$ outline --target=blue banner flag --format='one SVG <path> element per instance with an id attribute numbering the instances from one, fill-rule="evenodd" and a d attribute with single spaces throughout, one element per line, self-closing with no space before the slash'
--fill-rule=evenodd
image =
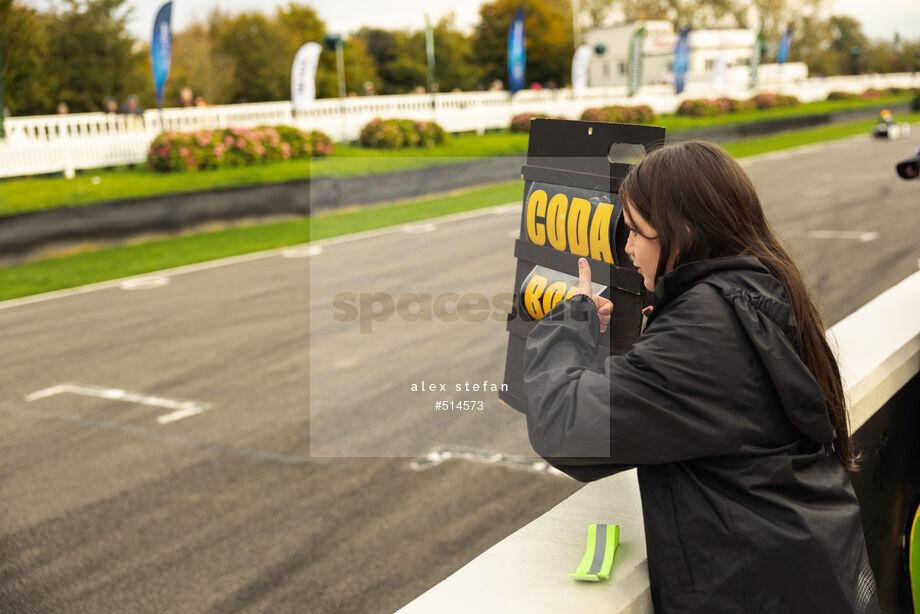
<path id="1" fill-rule="evenodd" d="M 680 94 L 683 90 L 685 86 L 685 80 L 689 62 L 689 36 L 690 28 L 686 27 L 681 30 L 678 41 L 675 47 L 673 66 L 675 94 Z"/>
<path id="2" fill-rule="evenodd" d="M 524 87 L 525 65 L 524 15 L 524 8 L 519 8 L 515 15 L 509 30 L 508 41 L 509 88 L 512 94 L 516 92 Z"/>
<path id="3" fill-rule="evenodd" d="M 172 1 L 165 3 L 157 13 L 154 24 L 151 48 L 151 55 L 153 78 L 158 108 L 163 108 L 165 84 L 168 77 L 171 59 L 171 51 L 172 39 L 170 26 Z"/>
<path id="4" fill-rule="evenodd" d="M 777 64 L 783 64 L 786 60 L 788 55 L 793 27 L 789 26 L 783 35 L 779 43 L 777 55 Z"/>

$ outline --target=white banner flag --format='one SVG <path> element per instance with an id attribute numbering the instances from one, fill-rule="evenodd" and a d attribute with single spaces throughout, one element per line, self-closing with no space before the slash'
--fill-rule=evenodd
<path id="1" fill-rule="evenodd" d="M 588 70 L 591 57 L 591 47 L 586 44 L 582 44 L 576 50 L 573 57 L 572 68 L 572 87 L 574 92 L 578 93 L 584 90 L 588 87 Z"/>
<path id="2" fill-rule="evenodd" d="M 293 109 L 300 110 L 309 108 L 315 98 L 315 79 L 319 56 L 322 48 L 320 44 L 315 42 L 308 42 L 301 46 L 295 56 L 292 68 L 292 75 L 291 84 Z"/>

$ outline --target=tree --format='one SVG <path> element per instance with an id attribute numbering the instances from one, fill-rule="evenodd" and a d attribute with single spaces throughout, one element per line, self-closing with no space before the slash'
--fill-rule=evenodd
<path id="1" fill-rule="evenodd" d="M 136 41 L 127 30 L 126 23 L 131 11 L 124 0 L 63 0 L 63 10 L 50 14 L 50 29 L 48 37 L 49 59 L 41 74 L 55 75 L 59 89 L 57 98 L 68 103 L 72 111 L 96 111 L 102 108 L 105 97 L 112 96 L 122 100 L 129 95 L 148 91 L 149 75 L 149 58 L 142 49 L 136 47 Z"/>
<path id="2" fill-rule="evenodd" d="M 833 37 L 831 47 L 837 56 L 841 73 L 845 74 L 859 72 L 857 64 L 861 65 L 860 55 L 868 49 L 868 39 L 862 31 L 860 22 L 850 16 L 833 16 L 830 20 L 830 25 L 833 32 Z"/>
<path id="3" fill-rule="evenodd" d="M 223 104 L 232 102 L 236 76 L 236 60 L 226 54 L 219 51 L 206 24 L 196 23 L 173 36 L 172 57 L 168 86 L 172 94 L 176 94 L 187 86 L 198 96 L 202 96 L 205 101 L 211 104 Z M 170 95 L 168 101 L 176 96 Z"/>
<path id="4" fill-rule="evenodd" d="M 232 59 L 236 68 L 236 76 L 229 95 L 232 102 L 249 101 L 275 101 L 289 98 L 290 89 L 290 66 L 280 58 L 293 57 L 292 45 L 277 23 L 258 12 L 245 12 L 231 16 L 215 10 L 209 18 L 210 31 L 217 51 L 224 56 Z"/>
<path id="5" fill-rule="evenodd" d="M 807 63 L 809 75 L 830 75 L 839 73 L 837 53 L 832 49 L 833 32 L 829 19 L 822 19 L 816 16 L 803 17 L 795 26 L 790 44 L 789 60 Z"/>
<path id="6" fill-rule="evenodd" d="M 571 9 L 569 0 L 495 0 L 480 7 L 480 21 L 475 27 L 472 44 L 473 57 L 481 70 L 480 77 L 486 81 L 497 79 L 507 83 L 507 42 L 508 32 L 514 16 L 519 7 L 523 7 L 525 16 L 524 22 L 526 55 L 525 76 L 526 81 L 544 83 L 553 81 L 560 85 L 570 81 L 571 61 L 574 52 Z"/>
<path id="7" fill-rule="evenodd" d="M 686 27 L 705 28 L 719 26 L 734 27 L 748 10 L 748 3 L 744 0 L 737 0 L 740 4 L 736 4 L 734 0 L 623 0 L 623 11 L 626 22 L 650 20 L 666 20 L 671 22 L 676 30 Z"/>
<path id="8" fill-rule="evenodd" d="M 455 28 L 453 13 L 449 13 L 440 20 L 433 28 L 436 64 L 435 81 L 441 91 L 449 91 L 456 88 L 463 90 L 473 90 L 479 78 L 479 72 L 473 64 L 472 39 Z M 424 32 L 420 31 L 418 35 L 424 42 Z"/>
<path id="9" fill-rule="evenodd" d="M 427 70 L 424 35 L 420 38 L 406 31 L 391 31 L 365 27 L 358 31 L 353 37 L 362 41 L 373 62 L 380 81 L 377 87 L 378 93 L 388 94 L 405 93 L 413 90 L 416 86 L 425 84 L 427 79 Z"/>
<path id="10" fill-rule="evenodd" d="M 34 9 L 10 0 L 0 0 L 0 40 L 2 44 L 2 59 L 1 57 L 4 104 L 13 115 L 45 114 L 53 112 L 58 88 L 56 76 L 42 70 L 48 61 L 48 20 Z M 35 76 L 40 74 L 44 75 L 40 79 Z"/>

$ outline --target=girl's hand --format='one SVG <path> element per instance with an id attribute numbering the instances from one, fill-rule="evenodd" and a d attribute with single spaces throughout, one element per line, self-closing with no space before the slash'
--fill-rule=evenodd
<path id="1" fill-rule="evenodd" d="M 589 265 L 585 258 L 579 258 L 579 281 L 577 294 L 584 294 L 594 301 L 600 321 L 600 332 L 605 332 L 610 320 L 613 308 L 613 303 L 608 299 L 592 294 L 591 273 Z"/>

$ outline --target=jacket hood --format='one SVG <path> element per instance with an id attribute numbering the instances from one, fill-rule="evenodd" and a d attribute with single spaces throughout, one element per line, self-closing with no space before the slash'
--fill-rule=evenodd
<path id="1" fill-rule="evenodd" d="M 795 340 L 797 326 L 781 282 L 754 256 L 709 259 L 685 264 L 663 276 L 656 285 L 651 302 L 654 308 L 649 317 L 649 324 L 685 291 L 699 283 L 711 284 L 732 305 L 740 323 L 773 383 L 787 417 L 797 429 L 817 443 L 830 443 L 836 439 L 836 432 L 831 422 L 823 392 L 801 357 L 801 352 Z"/>

